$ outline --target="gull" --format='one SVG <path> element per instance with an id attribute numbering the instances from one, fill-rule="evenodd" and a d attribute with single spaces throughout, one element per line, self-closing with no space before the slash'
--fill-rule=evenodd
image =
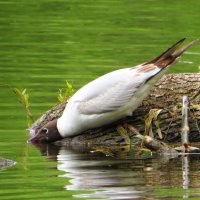
<path id="1" fill-rule="evenodd" d="M 131 116 L 134 110 L 140 105 L 144 98 L 148 96 L 150 90 L 154 85 L 169 68 L 173 64 L 177 62 L 182 53 L 196 42 L 196 39 L 183 47 L 178 49 L 185 39 L 185 37 L 177 42 L 157 57 L 152 60 L 130 68 L 125 68 L 110 72 L 90 82 L 77 91 L 69 100 L 61 117 L 50 121 L 35 133 L 35 135 L 28 142 L 33 143 L 52 142 L 71 136 L 75 136 L 80 134 L 87 130 L 103 126 L 114 122 L 127 116 Z"/>

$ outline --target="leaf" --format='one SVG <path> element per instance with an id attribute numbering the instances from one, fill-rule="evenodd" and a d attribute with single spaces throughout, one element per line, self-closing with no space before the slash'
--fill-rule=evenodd
<path id="1" fill-rule="evenodd" d="M 151 109 L 145 119 L 145 134 L 147 135 L 151 135 L 149 136 L 153 137 L 152 124 L 154 123 L 157 129 L 157 132 L 160 139 L 162 139 L 163 138 L 159 124 L 159 120 L 158 122 L 157 118 L 159 114 L 162 110 L 160 109 Z"/>
<path id="2" fill-rule="evenodd" d="M 111 150 L 107 147 L 98 147 L 96 148 L 92 151 L 90 152 L 95 153 L 97 152 L 98 153 L 103 153 L 104 155 L 113 157 L 114 156 Z"/>
<path id="3" fill-rule="evenodd" d="M 148 149 L 144 148 L 142 148 L 140 149 L 141 153 L 140 151 L 141 155 L 141 156 L 144 160 L 145 159 L 152 157 L 152 151 Z"/>
<path id="4" fill-rule="evenodd" d="M 136 135 L 135 137 L 141 140 L 145 139 L 144 138 L 144 136 L 140 134 Z"/>
<path id="5" fill-rule="evenodd" d="M 13 91 L 17 98 L 19 102 L 24 108 L 26 112 L 28 121 L 28 126 L 30 126 L 34 121 L 32 114 L 29 108 L 29 94 L 28 94 L 26 89 L 21 90 L 17 88 L 11 88 L 12 92 Z"/>
<path id="6" fill-rule="evenodd" d="M 131 143 L 129 135 L 127 131 L 126 132 L 126 128 L 125 130 L 121 125 L 118 125 L 116 128 L 117 132 L 124 138 L 124 142 L 127 144 L 130 144 Z"/>
<path id="7" fill-rule="evenodd" d="M 73 95 L 74 91 L 73 87 L 70 83 L 66 81 L 66 88 L 59 89 L 58 93 L 58 97 L 57 97 L 59 102 L 61 102 L 61 103 L 65 101 L 71 97 Z"/>

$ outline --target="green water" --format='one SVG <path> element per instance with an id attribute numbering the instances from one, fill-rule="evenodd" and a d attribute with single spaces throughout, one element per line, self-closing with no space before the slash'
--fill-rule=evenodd
<path id="1" fill-rule="evenodd" d="M 190 40 L 199 38 L 200 24 L 200 0 L 145 0 L 141 1 L 131 0 L 31 0 L 0 0 L 0 156 L 18 162 L 13 166 L 0 171 L 0 199 L 4 200 L 19 199 L 115 199 L 199 199 L 200 179 L 198 172 L 199 166 L 198 158 L 189 160 L 189 165 L 181 158 L 165 162 L 161 158 L 155 157 L 145 160 L 129 156 L 117 158 L 96 155 L 78 150 L 60 149 L 50 152 L 51 148 L 47 147 L 41 152 L 36 148 L 26 143 L 28 136 L 26 132 L 27 124 L 25 114 L 9 87 L 27 88 L 30 94 L 31 108 L 35 119 L 55 104 L 58 88 L 64 87 L 66 79 L 73 84 L 76 90 L 89 81 L 107 72 L 124 67 L 134 66 L 154 57 L 167 47 L 181 38 L 186 37 Z M 171 72 L 197 72 L 200 64 L 200 43 L 190 49 L 184 55 L 179 63 L 171 69 Z"/>

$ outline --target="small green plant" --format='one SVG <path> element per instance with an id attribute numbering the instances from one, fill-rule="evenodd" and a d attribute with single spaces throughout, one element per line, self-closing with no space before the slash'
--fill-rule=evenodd
<path id="1" fill-rule="evenodd" d="M 26 89 L 11 88 L 15 95 L 16 95 L 19 102 L 24 108 L 25 110 L 27 115 L 28 125 L 29 127 L 34 121 L 33 116 L 29 108 L 29 94 L 28 94 Z"/>
<path id="2" fill-rule="evenodd" d="M 140 150 L 140 154 L 142 159 L 146 159 L 152 157 L 152 151 L 146 148 L 141 148 Z"/>
<path id="3" fill-rule="evenodd" d="M 66 88 L 59 89 L 58 95 L 57 99 L 58 97 L 58 101 L 62 103 L 63 102 L 70 98 L 73 94 L 74 92 L 73 86 L 67 81 L 66 82 Z"/>

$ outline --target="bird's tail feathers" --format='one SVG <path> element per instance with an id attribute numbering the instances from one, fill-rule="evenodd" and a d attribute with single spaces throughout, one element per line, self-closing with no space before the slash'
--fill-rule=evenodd
<path id="1" fill-rule="evenodd" d="M 194 40 L 192 41 L 188 44 L 182 47 L 181 49 L 177 50 L 178 47 L 182 44 L 185 39 L 186 38 L 183 38 L 169 48 L 159 56 L 150 61 L 143 64 L 144 67 L 144 65 L 153 64 L 162 69 L 166 68 L 166 67 L 174 62 L 180 57 L 183 52 L 187 50 L 187 49 L 198 41 L 199 40 Z"/>
<path id="2" fill-rule="evenodd" d="M 191 41 L 190 43 L 184 46 L 180 49 L 174 52 L 173 55 L 174 57 L 178 57 L 185 51 L 190 47 L 199 41 L 198 40 L 198 39 Z"/>

